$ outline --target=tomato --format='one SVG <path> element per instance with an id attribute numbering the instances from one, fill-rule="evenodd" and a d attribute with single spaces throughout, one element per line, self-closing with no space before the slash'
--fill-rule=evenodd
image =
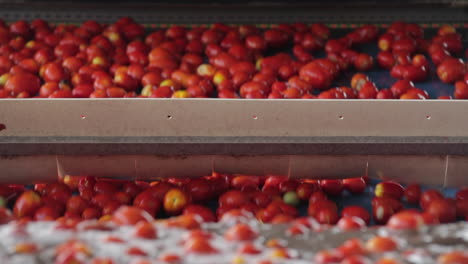
<path id="1" fill-rule="evenodd" d="M 184 185 L 185 189 L 189 195 L 190 195 L 194 202 L 203 202 L 208 200 L 212 198 L 213 196 L 213 191 L 210 182 L 207 180 L 202 178 L 199 178 L 195 179 L 191 179 L 188 183 Z"/>
<path id="2" fill-rule="evenodd" d="M 34 95 L 38 93 L 40 88 L 40 79 L 36 76 L 30 73 L 23 72 L 25 73 L 19 73 L 13 74 L 9 76 L 3 88 L 14 95 L 17 95 L 23 92 L 27 92 L 31 95 Z"/>
<path id="3" fill-rule="evenodd" d="M 308 204 L 310 205 L 309 206 L 308 209 L 308 215 L 314 217 L 316 217 L 319 212 L 321 209 L 330 208 L 337 212 L 338 211 L 336 203 L 332 202 L 334 201 L 326 200 L 319 200 Z"/>
<path id="4" fill-rule="evenodd" d="M 256 191 L 252 193 L 251 194 L 251 200 L 258 206 L 262 208 L 267 207 L 271 202 L 273 198 L 269 195 L 264 192 L 260 191 Z"/>
<path id="5" fill-rule="evenodd" d="M 100 217 L 101 217 L 102 213 L 100 209 L 96 207 L 89 207 L 85 209 L 84 209 L 81 215 L 82 218 L 86 220 L 87 219 L 96 219 Z"/>
<path id="6" fill-rule="evenodd" d="M 261 249 L 257 248 L 254 244 L 247 242 L 246 242 L 239 247 L 237 251 L 239 254 L 256 255 L 261 253 L 262 252 Z"/>
<path id="7" fill-rule="evenodd" d="M 362 177 L 358 177 L 360 178 L 351 178 L 343 179 L 343 183 L 344 189 L 345 189 L 354 194 L 356 194 L 363 193 L 366 187 L 366 183 Z"/>
<path id="8" fill-rule="evenodd" d="M 114 201 L 114 196 L 111 194 L 97 194 L 92 198 L 91 202 L 95 205 L 101 208 L 102 208 L 107 204 L 113 201 Z"/>
<path id="9" fill-rule="evenodd" d="M 461 188 L 463 189 L 458 190 L 456 194 L 456 199 L 459 200 L 468 200 L 468 188 Z"/>
<path id="10" fill-rule="evenodd" d="M 383 197 L 375 197 L 372 202 L 372 212 L 374 220 L 377 224 L 385 224 L 389 220 L 391 216 L 398 212 L 402 207 L 401 203 L 395 199 Z"/>
<path id="11" fill-rule="evenodd" d="M 32 191 L 27 191 L 23 193 L 22 193 L 16 201 L 14 205 L 13 212 L 16 217 L 21 218 L 27 216 L 33 216 L 33 215 L 37 209 L 41 206 L 41 198 L 36 192 Z"/>
<path id="12" fill-rule="evenodd" d="M 133 235 L 136 237 L 146 239 L 156 239 L 157 237 L 157 231 L 153 224 L 148 222 L 138 222 L 134 228 Z"/>
<path id="13" fill-rule="evenodd" d="M 96 182 L 94 185 L 94 192 L 100 194 L 100 193 L 105 194 L 113 194 L 117 192 L 118 190 L 117 186 L 116 186 L 112 183 L 108 181 L 104 181 L 103 180 Z"/>
<path id="14" fill-rule="evenodd" d="M 319 188 L 318 184 L 315 183 L 303 182 L 299 184 L 299 185 L 296 189 L 296 193 L 300 200 L 308 201 L 312 194 L 318 190 Z"/>
<path id="15" fill-rule="evenodd" d="M 330 180 L 326 179 L 328 180 L 320 180 L 319 182 L 321 190 L 325 192 L 326 194 L 334 196 L 340 196 L 344 188 L 342 180 Z"/>
<path id="16" fill-rule="evenodd" d="M 247 241 L 255 239 L 258 235 L 258 233 L 249 226 L 250 225 L 240 223 L 230 228 L 226 231 L 224 235 L 225 239 L 233 241 Z"/>
<path id="17" fill-rule="evenodd" d="M 185 207 L 183 211 L 183 214 L 194 214 L 200 216 L 203 220 L 205 222 L 214 222 L 216 221 L 216 217 L 212 210 L 207 207 L 199 205 L 195 205 L 193 204 Z"/>
<path id="18" fill-rule="evenodd" d="M 453 264 L 464 263 L 468 263 L 468 255 L 466 252 L 460 251 L 451 251 L 453 252 L 444 253 L 440 255 L 437 259 L 437 263 L 442 264 Z"/>
<path id="19" fill-rule="evenodd" d="M 342 245 L 337 248 L 337 251 L 341 253 L 342 256 L 347 257 L 355 255 L 363 255 L 367 252 L 361 240 L 356 238 L 353 239 L 350 239 L 345 241 Z"/>
<path id="20" fill-rule="evenodd" d="M 368 251 L 372 253 L 381 253 L 391 251 L 393 251 L 397 249 L 398 245 L 393 239 L 388 237 L 377 236 L 372 238 L 367 241 L 365 246 Z"/>
<path id="21" fill-rule="evenodd" d="M 326 200 L 328 200 L 328 198 L 326 194 L 324 192 L 320 191 L 318 191 L 314 192 L 310 197 L 309 200 L 309 204 L 313 203 L 317 201 Z"/>
<path id="22" fill-rule="evenodd" d="M 73 196 L 69 198 L 66 205 L 66 210 L 71 213 L 75 213 L 81 215 L 81 214 L 89 205 L 88 201 L 87 201 L 80 196 Z"/>
<path id="23" fill-rule="evenodd" d="M 404 195 L 405 196 L 408 203 L 414 204 L 418 204 L 419 201 L 421 196 L 421 189 L 420 185 L 416 184 L 412 184 L 410 185 L 409 185 L 405 188 Z"/>
<path id="24" fill-rule="evenodd" d="M 318 264 L 324 264 L 337 263 L 341 262 L 344 258 L 344 256 L 338 251 L 327 250 L 323 250 L 316 253 L 314 257 L 314 262 Z"/>
<path id="25" fill-rule="evenodd" d="M 393 215 L 388 221 L 387 226 L 394 229 L 413 229 L 418 228 L 424 225 L 425 223 L 424 219 L 420 213 L 416 211 L 410 210 L 405 210 Z"/>
<path id="26" fill-rule="evenodd" d="M 43 206 L 39 208 L 38 208 L 35 213 L 34 215 L 34 219 L 38 221 L 51 221 L 56 219 L 60 216 L 58 211 L 54 208 L 49 206 Z"/>
<path id="27" fill-rule="evenodd" d="M 148 213 L 143 210 L 136 207 L 125 206 L 121 206 L 118 210 L 113 213 L 112 219 L 116 224 L 121 225 L 134 225 L 141 221 L 146 222 L 150 222 L 154 219 Z"/>
<path id="28" fill-rule="evenodd" d="M 144 210 L 153 216 L 156 216 L 160 209 L 161 205 L 161 200 L 157 198 L 154 197 L 150 189 L 145 190 L 147 191 L 142 192 L 136 196 L 133 202 L 133 205 Z"/>
<path id="29" fill-rule="evenodd" d="M 398 200 L 400 200 L 404 194 L 404 188 L 398 183 L 391 181 L 386 181 L 380 183 L 376 185 L 375 190 L 375 196 L 378 197 L 389 197 Z"/>
<path id="30" fill-rule="evenodd" d="M 436 199 L 431 201 L 430 201 L 428 205 L 426 207 L 425 211 L 435 216 L 440 222 L 441 223 L 446 223 L 453 222 L 456 220 L 457 214 L 455 203 L 449 200 L 445 199 Z"/>
<path id="31" fill-rule="evenodd" d="M 443 199 L 443 196 L 439 191 L 432 189 L 422 192 L 419 203 L 422 209 L 425 210 L 428 206 L 433 200 Z"/>
<path id="32" fill-rule="evenodd" d="M 222 206 L 233 208 L 237 208 L 249 202 L 249 199 L 246 194 L 240 191 L 236 190 L 232 190 L 223 194 L 219 199 L 219 205 Z"/>
<path id="33" fill-rule="evenodd" d="M 13 215 L 11 211 L 3 207 L 0 207 L 0 224 L 4 224 L 8 223 L 14 219 Z"/>
<path id="34" fill-rule="evenodd" d="M 218 252 L 218 250 L 211 245 L 205 238 L 201 238 L 197 237 L 198 238 L 192 238 L 186 241 L 184 244 L 185 251 L 189 253 L 206 254 L 213 254 Z"/>
<path id="35" fill-rule="evenodd" d="M 279 188 L 280 192 L 284 194 L 284 193 L 292 191 L 295 191 L 299 184 L 299 182 L 295 180 L 289 179 L 289 180 L 281 182 L 279 185 Z"/>
<path id="36" fill-rule="evenodd" d="M 343 209 L 341 214 L 343 218 L 344 217 L 357 217 L 363 220 L 366 225 L 369 225 L 370 221 L 370 217 L 371 217 L 369 213 L 365 208 L 358 206 L 348 206 Z"/>
<path id="37" fill-rule="evenodd" d="M 337 223 L 339 219 L 338 212 L 332 207 L 326 207 L 324 208 L 320 208 L 316 214 L 315 215 L 316 220 L 320 223 L 323 224 L 330 224 L 332 225 Z"/>
<path id="38" fill-rule="evenodd" d="M 360 53 L 356 58 L 354 62 L 354 67 L 359 71 L 367 71 L 371 70 L 374 64 L 374 62 L 373 57 L 369 55 L 364 53 Z"/>

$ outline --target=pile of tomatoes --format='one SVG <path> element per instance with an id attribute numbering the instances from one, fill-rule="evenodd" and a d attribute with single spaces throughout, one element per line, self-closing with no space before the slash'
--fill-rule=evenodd
<path id="1" fill-rule="evenodd" d="M 0 237 L 8 230 L 16 235 L 26 231 L 28 226 L 45 225 L 54 230 L 74 230 L 79 233 L 90 231 L 105 232 L 98 237 L 108 243 L 116 243 L 127 246 L 125 253 L 130 256 L 150 257 L 153 253 L 148 253 L 142 245 L 138 247 L 126 240 L 128 230 L 118 226 L 131 226 L 131 237 L 152 241 L 178 239 L 184 241 L 176 243 L 188 254 L 194 254 L 200 258 L 218 258 L 218 262 L 212 259 L 206 263 L 288 263 L 287 259 L 303 259 L 307 257 L 286 246 L 288 238 L 306 236 L 332 229 L 341 232 L 364 229 L 371 225 L 385 226 L 392 230 L 412 230 L 427 226 L 454 222 L 458 220 L 468 220 L 468 188 L 458 189 L 454 197 L 446 197 L 437 189 L 423 189 L 418 184 L 402 185 L 394 181 L 382 181 L 372 185 L 367 177 L 316 180 L 312 179 L 291 179 L 285 176 L 259 176 L 215 173 L 201 178 L 171 178 L 150 182 L 107 179 L 99 179 L 87 176 L 67 176 L 59 181 L 31 186 L 15 185 L 0 185 L 0 193 L 5 206 L 0 208 L 0 227 Z M 404 249 L 396 233 L 395 237 L 376 235 L 366 241 L 361 239 L 351 239 L 335 249 L 329 248 L 314 253 L 310 260 L 320 263 L 400 263 L 400 257 L 384 254 Z M 113 259 L 91 254 L 91 246 L 82 241 L 64 236 L 56 250 L 55 263 L 88 263 L 95 257 L 93 264 L 120 263 L 117 258 Z M 41 250 L 39 239 L 46 234 L 39 231 L 34 243 L 21 240 L 14 247 L 14 254 L 35 254 Z M 448 251 L 439 255 L 439 263 L 466 263 L 452 260 L 468 260 L 466 253 L 455 251 Z M 285 226 L 283 236 L 269 239 L 262 238 L 262 226 Z M 192 263 L 179 254 L 161 254 L 156 263 Z M 185 230 L 183 235 L 159 237 L 158 232 L 162 230 Z M 341 201 L 356 196 L 362 198 L 359 204 L 343 206 Z M 368 199 L 371 193 L 371 210 L 367 209 L 362 200 Z M 220 256 L 234 253 L 232 259 L 219 260 Z M 89 236 L 84 234 L 82 239 L 94 240 Z M 130 263 L 154 263 L 141 260 Z M 404 254 L 420 254 L 411 250 Z M 77 257 L 85 254 L 84 262 Z"/>
<path id="2" fill-rule="evenodd" d="M 265 98 L 374 99 L 425 99 L 429 97 L 426 91 L 415 87 L 413 83 L 430 80 L 431 74 L 438 77 L 442 82 L 455 84 L 454 99 L 468 99 L 467 67 L 462 58 L 467 56 L 463 50 L 462 36 L 450 25 L 441 26 L 436 36 L 426 39 L 421 25 L 401 22 L 392 23 L 384 32 L 374 25 L 365 25 L 334 38 L 326 25 L 318 23 L 307 25 L 303 23 L 281 24 L 268 29 L 261 29 L 253 25 L 242 25 L 234 26 L 217 23 L 209 27 L 197 26 L 191 28 L 177 25 L 148 32 L 143 25 L 136 23 L 132 18 L 125 17 L 112 24 L 101 24 L 95 21 L 87 21 L 79 25 L 53 25 L 38 19 L 31 22 L 19 21 L 10 24 L 0 21 L 0 98 L 95 98 L 116 97 L 203 98 L 208 97 L 231 98 Z M 378 86 L 368 78 L 354 86 L 352 80 L 348 80 L 349 86 L 333 87 L 334 82 L 349 72 L 365 72 L 378 67 L 389 71 L 391 76 L 406 83 L 405 89 L 396 90 Z M 376 43 L 380 51 L 375 57 L 366 53 L 363 44 Z M 439 99 L 448 99 L 452 96 L 443 96 Z"/>
<path id="3" fill-rule="evenodd" d="M 13 211 L 3 207 L 1 223 L 14 219 L 22 221 L 41 220 L 56 220 L 73 219 L 77 220 L 98 219 L 107 219 L 122 206 L 132 206 L 145 210 L 152 218 L 164 218 L 180 215 L 195 214 L 207 222 L 215 222 L 226 214 L 241 211 L 249 212 L 262 223 L 287 223 L 305 215 L 312 217 L 320 224 L 337 225 L 345 229 L 365 227 L 373 223 L 380 225 L 388 224 L 392 226 L 418 225 L 454 222 L 458 219 L 468 219 L 468 189 L 460 189 L 454 198 L 445 197 L 441 192 L 435 189 L 422 190 L 418 184 L 412 184 L 405 187 L 395 181 L 384 181 L 369 187 L 364 177 L 335 180 L 290 179 L 284 176 L 268 176 L 230 175 L 215 173 L 209 176 L 191 179 L 170 178 L 152 182 L 105 179 L 98 179 L 91 177 L 66 176 L 61 182 L 42 184 L 35 184 L 32 189 L 21 185 L 1 185 L 0 194 Z M 344 206 L 338 202 L 343 197 L 362 195 L 370 190 L 374 194 L 371 202 L 372 210 L 368 210 L 360 205 Z M 388 220 L 396 214 L 402 212 L 403 220 L 413 219 L 411 223 Z M 404 210 L 404 206 L 421 209 Z"/>

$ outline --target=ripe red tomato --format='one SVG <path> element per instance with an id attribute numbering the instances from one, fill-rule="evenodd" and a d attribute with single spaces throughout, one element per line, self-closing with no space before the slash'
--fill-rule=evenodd
<path id="1" fill-rule="evenodd" d="M 343 181 L 339 179 L 335 180 L 331 179 L 327 179 L 323 180 L 320 180 L 319 182 L 321 190 L 325 192 L 326 194 L 334 196 L 340 196 L 344 188 L 343 183 Z"/>
<path id="2" fill-rule="evenodd" d="M 388 227 L 395 229 L 414 229 L 423 226 L 425 223 L 424 219 L 420 213 L 416 211 L 412 210 L 405 210 L 393 215 L 389 220 L 387 224 Z"/>
<path id="3" fill-rule="evenodd" d="M 421 189 L 420 185 L 416 184 L 410 184 L 412 185 L 408 185 L 405 189 L 405 193 L 404 194 L 408 203 L 414 204 L 418 204 L 419 201 L 421 196 Z"/>
<path id="4" fill-rule="evenodd" d="M 343 179 L 343 185 L 345 189 L 354 194 L 356 194 L 363 193 L 366 187 L 366 183 L 364 179 L 361 177 L 357 178 L 351 178 Z"/>
<path id="5" fill-rule="evenodd" d="M 369 252 L 376 253 L 381 253 L 391 251 L 393 251 L 397 249 L 398 245 L 392 238 L 386 237 L 377 236 L 368 240 L 365 247 Z"/>
<path id="6" fill-rule="evenodd" d="M 196 237 L 197 238 L 192 238 L 188 240 L 184 243 L 184 247 L 185 251 L 190 253 L 205 254 L 213 254 L 218 252 L 218 250 L 212 246 L 208 240 L 204 238 Z"/>
<path id="7" fill-rule="evenodd" d="M 89 205 L 88 201 L 79 196 L 73 196 L 69 198 L 67 202 L 66 207 L 67 212 L 73 213 L 76 214 L 81 215 L 82 213 Z"/>
<path id="8" fill-rule="evenodd" d="M 58 211 L 54 208 L 49 206 L 43 206 L 39 208 L 38 208 L 35 213 L 34 215 L 34 219 L 38 221 L 52 221 L 56 219 L 60 216 Z"/>
<path id="9" fill-rule="evenodd" d="M 152 191 L 148 192 L 149 189 L 145 190 L 147 191 L 142 192 L 134 198 L 133 205 L 144 210 L 153 216 L 156 216 L 160 209 L 162 200 L 159 199 L 154 197 L 151 192 Z"/>
<path id="10" fill-rule="evenodd" d="M 13 210 L 14 215 L 19 218 L 25 217 L 28 216 L 33 216 L 33 215 L 37 209 L 41 206 L 41 198 L 36 192 L 32 191 L 27 191 L 23 193 L 22 193 L 16 201 Z"/>
<path id="11" fill-rule="evenodd" d="M 404 194 L 404 190 L 403 186 L 396 182 L 392 181 L 386 181 L 380 183 L 376 185 L 375 190 L 375 196 L 378 197 L 389 197 L 398 200 L 400 200 Z"/>
<path id="12" fill-rule="evenodd" d="M 308 209 L 308 215 L 314 217 L 316 217 L 318 213 L 321 209 L 327 208 L 331 208 L 335 211 L 337 212 L 338 211 L 336 203 L 332 202 L 334 201 L 326 200 L 319 200 L 308 204 L 310 205 L 309 206 Z"/>
<path id="13" fill-rule="evenodd" d="M 299 198 L 306 201 L 311 197 L 311 195 L 319 189 L 319 187 L 317 183 L 303 182 L 299 184 L 300 185 L 296 188 L 296 192 Z"/>
<path id="14" fill-rule="evenodd" d="M 342 211 L 341 216 L 344 217 L 357 217 L 363 220 L 366 225 L 369 225 L 371 216 L 370 217 L 370 213 L 364 208 L 359 206 L 346 206 Z"/>
<path id="15" fill-rule="evenodd" d="M 425 211 L 430 214 L 436 217 L 440 222 L 441 223 L 447 223 L 455 221 L 457 216 L 457 212 L 455 203 L 449 200 L 445 199 L 435 199 L 431 201 L 430 201 L 428 205 L 426 206 Z"/>
<path id="16" fill-rule="evenodd" d="M 205 222 L 214 222 L 216 221 L 216 217 L 212 210 L 207 207 L 199 205 L 195 205 L 193 204 L 185 207 L 183 211 L 183 214 L 194 214 L 200 216 L 203 220 Z"/>
<path id="17" fill-rule="evenodd" d="M 145 211 L 136 207 L 125 206 L 121 206 L 112 216 L 112 220 L 118 225 L 134 225 L 138 223 L 139 222 L 149 222 L 153 221 L 153 218 Z"/>
<path id="18" fill-rule="evenodd" d="M 318 222 L 322 224 L 328 224 L 333 225 L 337 223 L 339 219 L 338 212 L 332 207 L 327 207 L 325 208 L 320 208 L 316 214 L 316 216 L 315 217 Z"/>
<path id="19" fill-rule="evenodd" d="M 19 73 L 13 74 L 9 76 L 4 86 L 4 89 L 14 95 L 17 95 L 23 92 L 26 92 L 31 95 L 36 95 L 39 90 L 41 85 L 40 80 L 38 77 L 30 73 L 22 72 L 24 73 Z"/>
<path id="20" fill-rule="evenodd" d="M 222 206 L 230 208 L 237 208 L 249 202 L 249 197 L 244 193 L 240 191 L 236 190 L 232 190 L 227 192 L 220 196 L 219 201 L 219 205 Z"/>
<path id="21" fill-rule="evenodd" d="M 437 190 L 431 189 L 423 192 L 420 198 L 420 202 L 419 203 L 422 209 L 425 210 L 430 203 L 434 200 L 442 199 L 444 198 L 443 195 Z"/>
<path id="22" fill-rule="evenodd" d="M 224 236 L 227 240 L 236 241 L 247 241 L 255 239 L 258 235 L 259 234 L 248 225 L 246 224 L 237 224 L 229 229 L 225 232 Z"/>
<path id="23" fill-rule="evenodd" d="M 135 225 L 133 234 L 135 237 L 147 239 L 156 239 L 157 237 L 157 231 L 153 224 L 148 222 L 140 222 Z"/>

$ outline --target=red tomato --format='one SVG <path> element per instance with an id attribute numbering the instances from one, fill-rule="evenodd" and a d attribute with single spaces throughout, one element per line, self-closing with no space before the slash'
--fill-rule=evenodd
<path id="1" fill-rule="evenodd" d="M 152 216 L 156 216 L 161 206 L 161 200 L 157 198 L 154 197 L 151 192 L 144 191 L 140 193 L 140 194 L 136 196 L 133 202 L 133 205 L 146 211 Z"/>
<path id="2" fill-rule="evenodd" d="M 366 187 L 366 183 L 362 177 L 358 177 L 360 178 L 351 178 L 343 179 L 343 184 L 345 189 L 352 193 L 358 194 L 359 193 L 363 193 Z"/>
<path id="3" fill-rule="evenodd" d="M 315 217 L 318 222 L 322 224 L 329 224 L 333 225 L 337 223 L 339 219 L 338 212 L 334 208 L 330 207 L 325 207 L 327 208 L 322 208 L 318 210 Z"/>
<path id="4" fill-rule="evenodd" d="M 316 217 L 319 212 L 321 209 L 330 208 L 337 212 L 338 211 L 336 203 L 332 202 L 334 201 L 326 200 L 318 200 L 318 201 L 311 203 L 309 203 L 308 211 L 308 215 L 314 217 Z"/>
<path id="5" fill-rule="evenodd" d="M 356 238 L 352 239 L 350 239 L 346 241 L 340 246 L 336 249 L 345 257 L 356 255 L 362 255 L 366 254 L 366 250 L 361 240 Z"/>
<path id="6" fill-rule="evenodd" d="M 438 191 L 433 189 L 431 189 L 423 192 L 420 198 L 420 202 L 419 203 L 422 209 L 425 210 L 430 203 L 434 200 L 443 199 L 443 195 Z"/>
<path id="7" fill-rule="evenodd" d="M 69 198 L 67 202 L 66 207 L 67 212 L 74 213 L 80 215 L 89 205 L 88 201 L 79 196 L 73 196 Z"/>
<path id="8" fill-rule="evenodd" d="M 363 220 L 366 225 L 369 225 L 370 221 L 370 217 L 371 217 L 369 213 L 365 208 L 358 206 L 347 206 L 347 207 L 343 209 L 341 214 L 343 218 L 344 217 L 357 217 Z"/>
<path id="9" fill-rule="evenodd" d="M 408 203 L 414 204 L 418 204 L 421 196 L 421 189 L 420 185 L 416 184 L 410 184 L 412 185 L 408 185 L 405 189 L 405 196 Z"/>
<path id="10" fill-rule="evenodd" d="M 205 222 L 214 222 L 216 221 L 216 217 L 212 210 L 207 207 L 199 205 L 193 205 L 193 204 L 185 207 L 183 212 L 184 216 L 186 214 L 194 214 L 200 216 L 203 220 Z"/>
<path id="11" fill-rule="evenodd" d="M 468 263 L 468 255 L 466 252 L 460 251 L 454 251 L 446 253 L 440 255 L 437 259 L 437 263 L 444 264 L 453 264 L 464 263 Z"/>
<path id="12" fill-rule="evenodd" d="M 320 191 L 318 191 L 314 192 L 310 197 L 309 200 L 309 204 L 318 201 L 324 200 L 328 200 L 328 198 L 326 194 L 324 192 Z"/>
<path id="13" fill-rule="evenodd" d="M 372 253 L 381 253 L 396 250 L 398 246 L 396 242 L 391 238 L 385 237 L 377 236 L 373 238 L 372 238 L 367 241 L 366 246 L 365 246 L 368 251 Z"/>
<path id="14" fill-rule="evenodd" d="M 194 238 L 187 240 L 184 244 L 185 251 L 189 253 L 206 254 L 213 254 L 218 252 L 218 250 L 211 245 L 207 239 L 203 238 Z"/>
<path id="15" fill-rule="evenodd" d="M 426 208 L 425 211 L 430 214 L 436 217 L 440 222 L 441 223 L 446 223 L 453 222 L 456 220 L 457 214 L 455 203 L 449 200 L 445 199 L 436 199 L 429 202 L 429 203 Z"/>
<path id="16" fill-rule="evenodd" d="M 14 219 L 13 215 L 11 211 L 3 207 L 0 207 L 0 224 L 4 224 L 8 223 Z"/>
<path id="17" fill-rule="evenodd" d="M 231 208 L 237 208 L 249 202 L 249 200 L 248 196 L 244 193 L 240 191 L 236 190 L 232 190 L 223 194 L 219 199 L 219 205 Z"/>
<path id="18" fill-rule="evenodd" d="M 387 224 L 388 227 L 395 229 L 414 229 L 420 227 L 425 224 L 425 222 L 422 216 L 419 212 L 412 210 L 405 210 L 393 215 L 389 220 Z"/>
<path id="19" fill-rule="evenodd" d="M 458 190 L 456 194 L 456 199 L 459 200 L 468 200 L 468 188 L 461 188 L 463 189 Z"/>
<path id="20" fill-rule="evenodd" d="M 398 183 L 391 181 L 386 181 L 380 183 L 376 185 L 375 190 L 375 196 L 378 197 L 389 197 L 398 200 L 400 200 L 404 194 L 404 188 Z"/>
<path id="21" fill-rule="evenodd" d="M 33 215 L 37 209 L 41 206 L 41 198 L 36 192 L 32 191 L 27 191 L 20 195 L 20 196 L 16 201 L 13 210 L 15 216 L 19 218 L 25 217 L 28 216 L 33 216 Z"/>
<path id="22" fill-rule="evenodd" d="M 121 225 L 134 225 L 138 223 L 139 222 L 149 222 L 153 221 L 153 218 L 148 213 L 143 210 L 136 207 L 125 206 L 121 206 L 118 210 L 113 213 L 112 219 L 116 224 Z"/>
<path id="23" fill-rule="evenodd" d="M 152 239 L 156 239 L 157 237 L 157 231 L 153 224 L 148 222 L 138 222 L 134 228 L 134 236 L 139 237 L 137 238 Z"/>
<path id="24" fill-rule="evenodd" d="M 52 221 L 56 219 L 60 216 L 58 211 L 54 208 L 49 206 L 43 206 L 39 208 L 38 208 L 35 213 L 34 215 L 34 219 L 38 221 Z"/>
<path id="25" fill-rule="evenodd" d="M 328 180 L 320 180 L 320 187 L 322 191 L 329 195 L 337 196 L 341 195 L 342 192 L 344 188 L 343 185 L 343 181 L 341 180 L 330 180 L 326 179 Z"/>
<path id="26" fill-rule="evenodd" d="M 208 180 L 200 178 L 195 178 L 197 179 L 192 179 L 186 184 L 185 184 L 184 188 L 190 195 L 194 202 L 203 202 L 208 200 L 212 198 L 213 196 L 213 191 L 211 185 L 211 184 Z"/>
<path id="27" fill-rule="evenodd" d="M 255 255 L 260 254 L 262 251 L 253 244 L 248 242 L 240 246 L 237 252 L 240 254 Z"/>
<path id="28" fill-rule="evenodd" d="M 318 264 L 326 264 L 337 263 L 341 262 L 344 258 L 344 256 L 338 251 L 327 250 L 323 250 L 316 253 L 314 257 L 314 262 Z"/>
<path id="29" fill-rule="evenodd" d="M 308 201 L 312 194 L 318 190 L 319 188 L 318 184 L 315 183 L 303 182 L 299 184 L 300 185 L 296 188 L 296 192 L 299 198 L 302 200 Z"/>
<path id="30" fill-rule="evenodd" d="M 255 239 L 258 235 L 259 234 L 248 225 L 246 224 L 237 224 L 226 231 L 224 235 L 225 239 L 233 241 L 247 241 Z"/>

